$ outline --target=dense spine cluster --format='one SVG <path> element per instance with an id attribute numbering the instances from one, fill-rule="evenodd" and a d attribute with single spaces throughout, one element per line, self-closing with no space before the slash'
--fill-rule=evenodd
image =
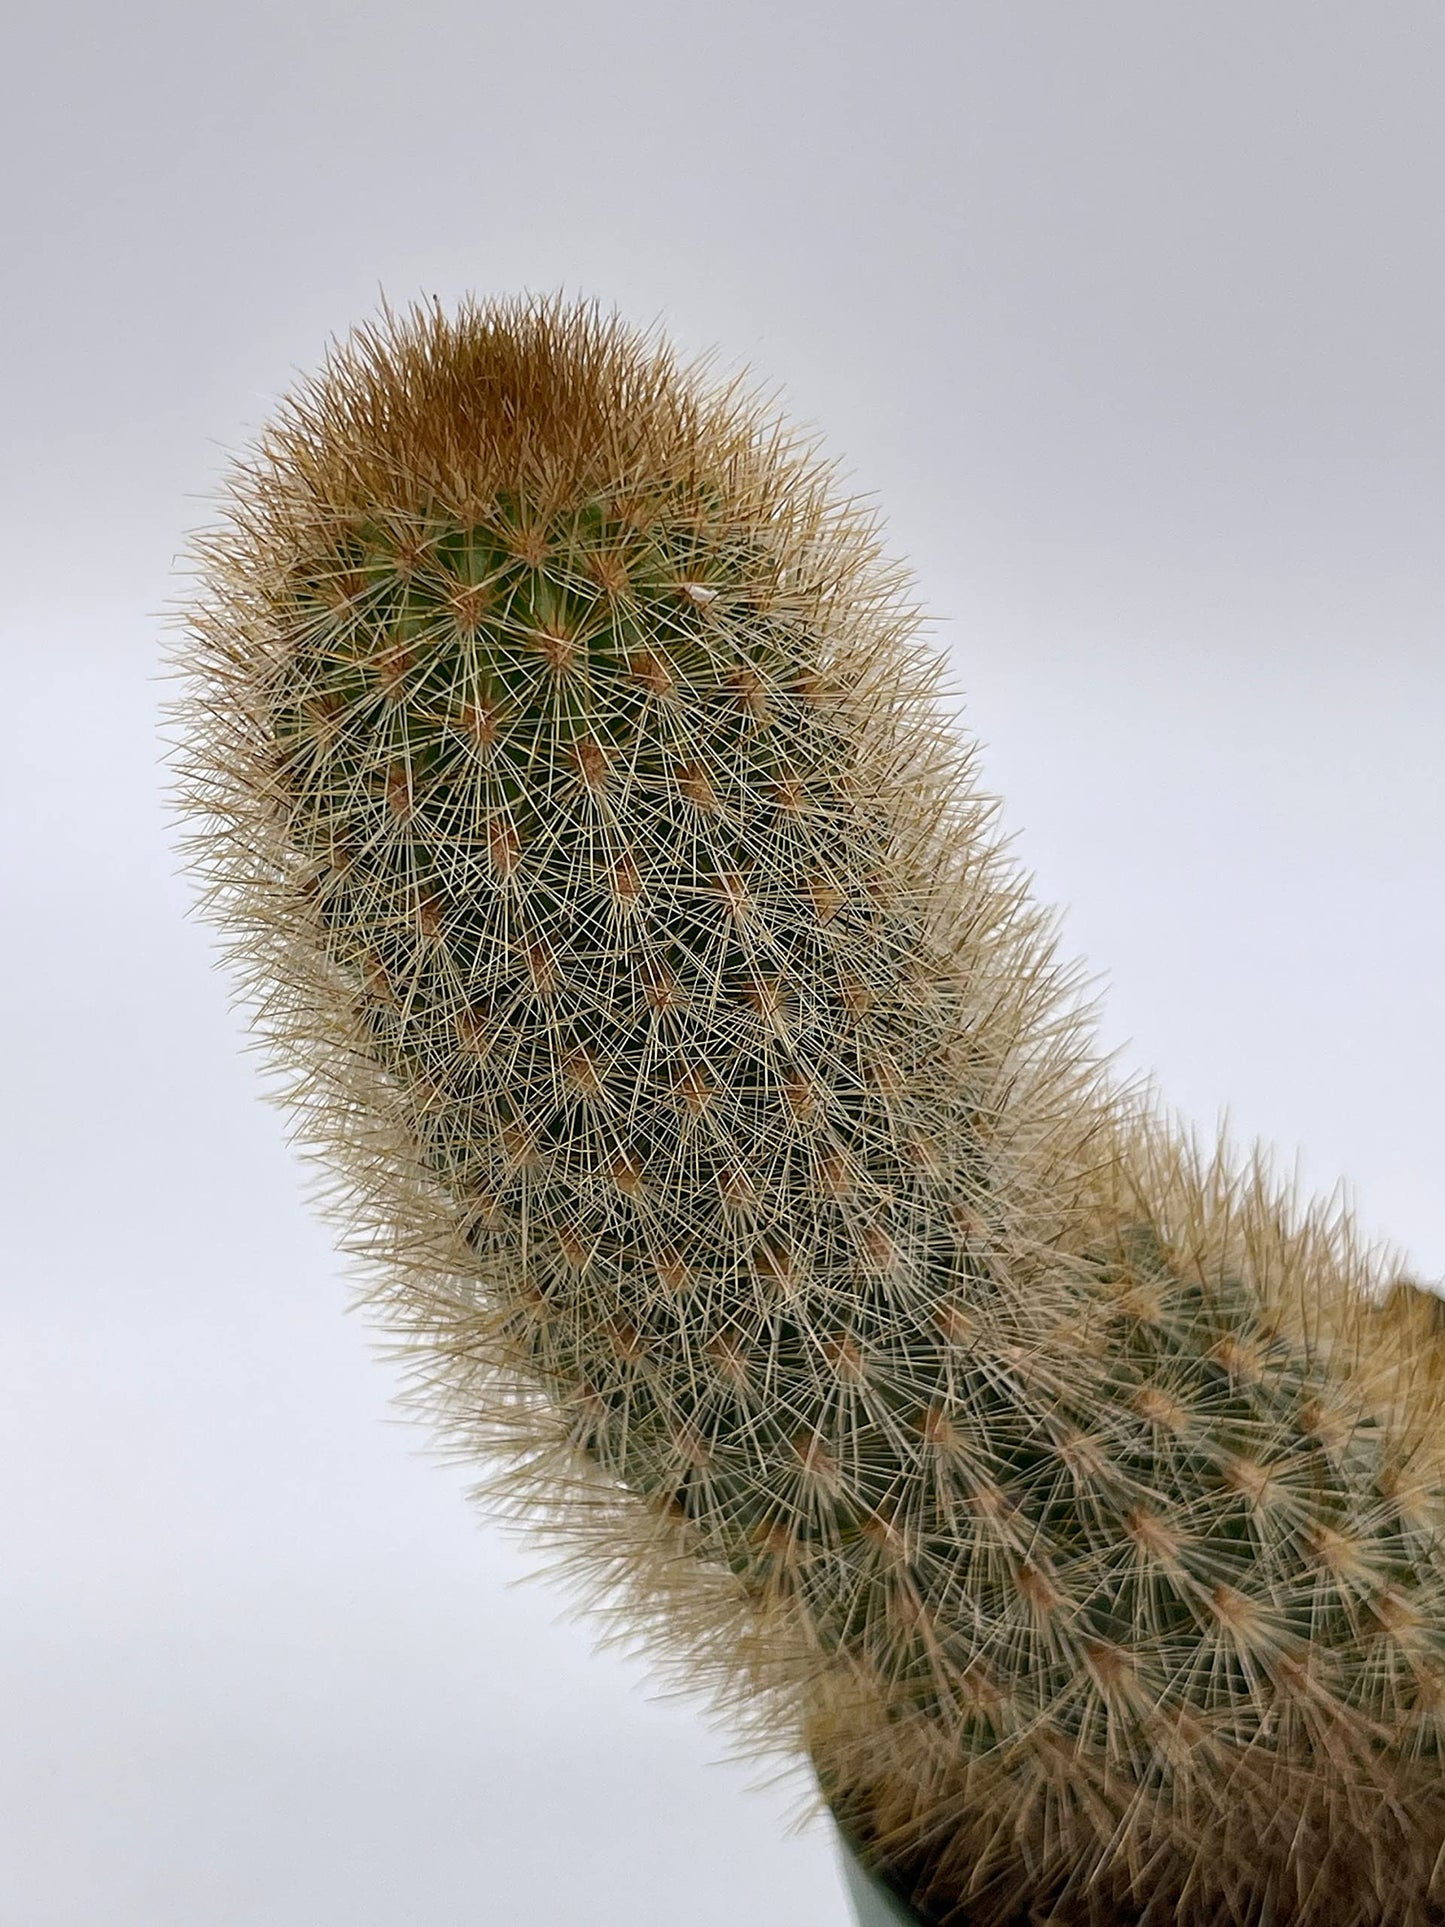
<path id="1" fill-rule="evenodd" d="M 831 1802 L 865 1852 L 939 1922 L 1180 1920 L 1334 1927 L 1435 1921 L 1445 1634 L 1436 1502 L 1403 1345 L 1387 1350 L 1363 1309 L 1369 1277 L 1336 1237 L 1290 1229 L 1265 1188 L 1201 1172 L 1101 1086 L 1042 928 L 992 844 L 989 812 L 932 704 L 930 666 L 865 516 L 830 496 L 827 473 L 754 406 L 588 311 L 548 302 L 415 315 L 357 337 L 283 413 L 237 479 L 193 617 L 185 781 L 200 861 L 309 1140 L 329 1154 L 380 1313 L 416 1366 L 418 1402 L 453 1447 L 491 1460 L 493 1496 L 546 1516 L 601 1590 L 620 1585 L 651 1637 L 716 1691 L 761 1705 L 776 1740 L 809 1747 Z"/>

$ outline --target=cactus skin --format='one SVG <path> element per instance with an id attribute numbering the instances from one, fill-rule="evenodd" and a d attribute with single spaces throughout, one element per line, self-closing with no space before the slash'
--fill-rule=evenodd
<path id="1" fill-rule="evenodd" d="M 454 1451 L 488 1466 L 491 1504 L 544 1523 L 595 1595 L 774 1745 L 807 1747 L 844 1828 L 926 1918 L 988 1927 L 1033 1919 L 1418 1927 L 1445 1919 L 1434 1862 L 1445 1836 L 1440 1749 L 1445 1657 L 1437 1482 L 1407 1345 L 1414 1310 L 1368 1311 L 1374 1276 L 1337 1227 L 1292 1223 L 1266 1181 L 1202 1163 L 1102 1086 L 1047 932 L 993 843 L 988 805 L 933 704 L 931 667 L 866 515 L 830 495 L 827 471 L 751 403 L 589 311 L 547 301 L 414 314 L 358 334 L 286 408 L 232 486 L 229 523 L 201 547 L 207 585 L 192 612 L 183 792 L 200 821 L 193 852 L 305 1138 L 324 1154 L 378 1313 L 414 1372 L 413 1399 Z"/>

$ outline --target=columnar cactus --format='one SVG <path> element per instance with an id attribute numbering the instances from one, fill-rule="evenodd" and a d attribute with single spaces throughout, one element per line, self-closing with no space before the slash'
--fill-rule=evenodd
<path id="1" fill-rule="evenodd" d="M 591 310 L 546 300 L 390 316 L 334 353 L 236 471 L 189 625 L 184 795 L 197 820 L 193 851 L 305 1140 L 323 1155 L 380 1319 L 414 1370 L 413 1398 L 451 1448 L 486 1466 L 490 1502 L 538 1521 L 627 1622 L 776 1744 L 809 1749 L 829 1802 L 866 1857 L 932 1921 L 1410 1923 L 1445 1920 L 1435 1862 L 1445 1838 L 1439 1751 L 1445 1636 L 1435 1464 L 1406 1340 L 1419 1308 L 1372 1309 L 1373 1272 L 1320 1220 L 1294 1227 L 1265 1182 L 1199 1163 L 1102 1081 L 1069 978 L 992 833 L 992 810 L 937 703 L 915 616 L 867 515 L 767 411 Z"/>

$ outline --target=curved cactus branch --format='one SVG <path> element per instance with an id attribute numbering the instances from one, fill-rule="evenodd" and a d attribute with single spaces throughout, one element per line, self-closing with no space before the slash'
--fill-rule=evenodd
<path id="1" fill-rule="evenodd" d="M 1439 1914 L 1445 1649 L 1433 1379 L 1414 1365 L 1412 1308 L 1372 1309 L 1377 1279 L 1336 1224 L 1293 1220 L 1264 1177 L 1200 1159 L 1102 1078 L 1075 986 L 998 842 L 968 754 L 940 713 L 916 615 L 865 511 L 765 408 L 591 310 L 551 300 L 392 315 L 339 348 L 236 471 L 189 624 L 184 794 L 197 823 L 191 851 L 302 1133 L 334 1174 L 331 1196 L 422 1408 L 450 1448 L 486 1467 L 490 1502 L 543 1523 L 595 1595 L 772 1743 L 809 1749 L 839 1821 L 927 1919 L 996 1927 L 1017 1919 L 1422 1924 Z"/>

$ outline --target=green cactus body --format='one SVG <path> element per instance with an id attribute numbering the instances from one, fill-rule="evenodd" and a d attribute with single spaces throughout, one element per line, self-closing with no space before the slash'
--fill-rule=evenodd
<path id="1" fill-rule="evenodd" d="M 547 304 L 414 318 L 359 341 L 281 421 L 235 489 L 231 527 L 210 542 L 186 780 L 210 877 L 310 1139 L 330 1151 L 385 1320 L 415 1364 L 420 1403 L 457 1450 L 492 1458 L 496 1499 L 547 1517 L 601 1590 L 620 1584 L 655 1640 L 718 1692 L 757 1696 L 778 1738 L 807 1745 L 845 1828 L 933 1918 L 991 1925 L 1021 1918 L 1423 1923 L 1442 1820 L 1437 1722 L 1445 1660 L 1435 1517 L 1406 1499 L 1399 1426 L 1308 1335 L 1196 1182 L 1170 1201 L 1119 1189 L 1129 1155 L 1036 920 L 989 842 L 988 814 L 933 712 L 909 617 L 858 513 L 830 504 L 819 472 L 733 395 L 709 397 L 656 350 L 582 312 Z"/>

